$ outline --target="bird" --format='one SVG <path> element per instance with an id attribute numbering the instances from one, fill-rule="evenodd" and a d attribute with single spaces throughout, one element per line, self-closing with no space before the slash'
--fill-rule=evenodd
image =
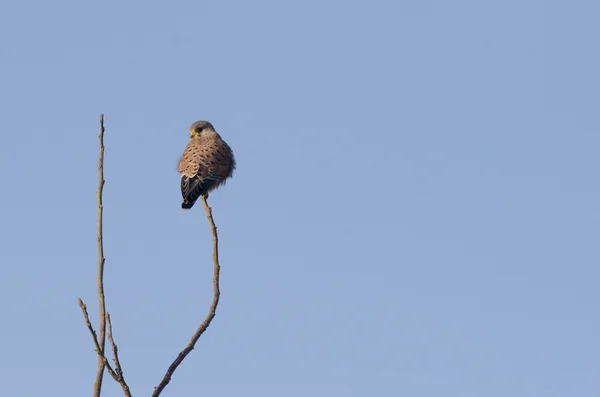
<path id="1" fill-rule="evenodd" d="M 228 178 L 232 177 L 236 164 L 233 152 L 229 146 L 215 130 L 212 124 L 207 121 L 201 120 L 193 123 L 189 129 L 190 139 L 179 161 L 178 170 L 181 177 L 181 189 L 183 200 L 181 208 L 185 210 L 191 209 L 197 200 L 203 195 L 208 196 L 209 192 L 224 184 Z"/>

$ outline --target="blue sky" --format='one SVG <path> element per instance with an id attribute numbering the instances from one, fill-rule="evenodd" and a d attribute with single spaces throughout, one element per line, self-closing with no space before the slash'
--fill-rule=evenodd
<path id="1" fill-rule="evenodd" d="M 215 320 L 162 395 L 266 396 L 357 395 L 446 397 L 597 396 L 600 391 L 599 251 L 600 191 L 598 184 L 600 56 L 597 50 L 599 2 L 587 1 L 323 1 L 115 2 L 90 3 L 60 1 L 4 2 L 0 7 L 0 95 L 1 117 L 0 174 L 3 188 L 0 210 L 0 311 L 2 315 L 0 378 L 6 396 L 91 395 L 97 360 L 76 299 L 85 299 L 97 327 L 95 210 L 98 120 L 101 112 L 106 116 L 105 213 L 106 295 L 125 374 L 135 396 L 149 395 L 206 314 L 212 295 L 211 235 L 201 206 L 181 212 L 177 160 L 187 142 L 187 127 L 197 119 L 209 119 L 234 150 L 239 165 L 232 181 L 209 197 L 220 234 L 222 300 Z M 104 396 L 122 395 L 118 386 L 107 376 Z"/>

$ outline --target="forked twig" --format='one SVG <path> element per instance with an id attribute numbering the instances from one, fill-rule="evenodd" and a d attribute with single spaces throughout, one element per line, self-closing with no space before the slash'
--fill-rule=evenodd
<path id="1" fill-rule="evenodd" d="M 110 321 L 110 316 L 106 311 L 103 278 L 105 260 L 103 249 L 103 204 L 102 200 L 103 188 L 105 182 L 103 174 L 104 150 L 104 114 L 100 115 L 100 131 L 99 138 L 100 152 L 98 164 L 98 178 L 99 180 L 97 194 L 97 231 L 98 253 L 98 270 L 97 279 L 100 319 L 99 338 L 94 330 L 91 323 L 86 306 L 79 297 L 78 301 L 83 313 L 86 324 L 92 336 L 98 356 L 98 367 L 96 379 L 94 386 L 94 397 L 100 397 L 105 366 L 109 373 L 122 387 L 126 397 L 132 397 L 128 386 L 124 379 L 122 370 L 118 356 L 118 349 L 114 341 L 112 333 L 112 325 Z M 106 327 L 107 322 L 109 326 L 108 336 L 113 352 L 116 371 L 112 368 L 104 353 L 105 351 Z"/>
<path id="2" fill-rule="evenodd" d="M 83 313 L 86 325 L 92 336 L 95 347 L 99 357 L 105 367 L 114 380 L 122 386 L 125 396 L 132 397 L 129 388 L 122 375 L 121 367 L 116 354 L 117 348 L 112 337 L 112 326 L 109 326 L 109 339 L 112 345 L 115 356 L 115 363 L 117 371 L 113 369 L 105 355 L 103 353 L 100 346 L 99 341 L 90 321 L 86 306 L 82 300 L 78 298 L 78 301 Z M 108 323 L 110 324 L 110 318 L 107 316 Z"/>
<path id="3" fill-rule="evenodd" d="M 207 201 L 207 196 L 203 194 L 202 198 L 203 206 L 205 210 L 211 227 L 213 238 L 213 258 L 214 270 L 213 287 L 214 293 L 213 300 L 209 309 L 209 313 L 194 334 L 188 344 L 179 354 L 170 366 L 162 380 L 155 389 L 151 397 L 158 397 L 166 386 L 170 381 L 173 374 L 177 368 L 183 361 L 188 354 L 194 349 L 196 343 L 200 337 L 206 330 L 215 316 L 220 296 L 219 281 L 220 268 L 218 254 L 218 238 L 217 231 L 212 214 L 212 210 Z"/>

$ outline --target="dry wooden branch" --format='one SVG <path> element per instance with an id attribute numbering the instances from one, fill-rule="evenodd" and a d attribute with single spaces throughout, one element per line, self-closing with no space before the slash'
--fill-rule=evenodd
<path id="1" fill-rule="evenodd" d="M 100 130 L 99 139 L 100 151 L 98 165 L 98 174 L 97 205 L 97 229 L 98 259 L 97 282 L 99 305 L 99 330 L 100 338 L 99 342 L 100 352 L 103 354 L 105 347 L 106 315 L 104 290 L 103 281 L 103 276 L 105 260 L 103 250 L 103 204 L 102 200 L 103 188 L 105 182 L 103 174 L 104 148 L 104 115 L 100 114 Z M 100 397 L 104 371 L 104 361 L 99 355 L 96 379 L 94 386 L 94 397 Z"/>
<path id="2" fill-rule="evenodd" d="M 113 347 L 113 351 L 115 354 L 115 363 L 117 370 L 117 372 L 113 369 L 105 355 L 103 353 L 101 349 L 97 335 L 93 328 L 88 316 L 87 308 L 83 301 L 79 297 L 78 301 L 83 313 L 86 325 L 92 336 L 95 347 L 99 357 L 105 367 L 114 380 L 122 386 L 124 393 L 126 397 L 132 397 L 128 386 L 123 378 L 121 369 L 116 352 L 116 346 L 112 338 L 112 326 L 109 327 L 109 338 Z M 109 322 L 110 325 L 110 319 L 107 318 Z"/>
<path id="3" fill-rule="evenodd" d="M 122 387 L 126 397 L 132 397 L 129 388 L 123 377 L 123 373 L 118 356 L 118 348 L 114 341 L 112 331 L 112 325 L 110 321 L 110 316 L 106 311 L 103 281 L 103 276 L 105 260 L 103 249 L 103 205 L 102 201 L 103 187 L 105 182 L 103 174 L 104 148 L 104 114 L 100 115 L 100 132 L 99 136 L 100 152 L 98 166 L 98 175 L 99 181 L 97 193 L 97 231 L 98 253 L 98 269 L 97 282 L 99 303 L 100 321 L 99 338 L 94 330 L 91 323 L 86 306 L 79 297 L 78 301 L 82 310 L 86 324 L 92 336 L 96 351 L 98 355 L 98 369 L 96 379 L 94 386 L 94 397 L 100 397 L 105 366 L 109 373 Z M 108 336 L 112 348 L 116 370 L 113 370 L 105 355 L 105 344 L 106 326 L 107 322 L 109 327 Z"/>
<path id="4" fill-rule="evenodd" d="M 119 378 L 123 377 L 122 367 L 121 369 L 119 358 L 118 360 L 118 348 L 115 342 L 114 341 L 112 331 L 112 324 L 110 319 L 110 315 L 107 311 L 106 317 L 108 326 L 108 338 L 111 344 L 112 349 L 113 353 L 113 360 L 115 364 L 115 371 Z"/>
<path id="5" fill-rule="evenodd" d="M 194 334 L 188 344 L 180 353 L 168 369 L 160 384 L 154 389 L 153 397 L 158 397 L 166 386 L 170 381 L 173 374 L 177 368 L 183 361 L 188 354 L 194 349 L 196 343 L 200 337 L 206 330 L 215 316 L 220 296 L 219 281 L 220 268 L 218 254 L 218 238 L 217 231 L 212 214 L 212 210 L 207 203 L 207 195 L 203 195 L 202 200 L 212 232 L 213 238 L 213 258 L 214 270 L 213 287 L 214 293 L 213 300 L 209 309 L 209 313 Z"/>
<path id="6" fill-rule="evenodd" d="M 107 311 L 106 315 L 106 319 L 108 326 L 108 338 L 112 348 L 113 354 L 113 358 L 115 365 L 115 372 L 118 378 L 119 379 L 115 379 L 122 387 L 124 391 L 126 396 L 131 396 L 128 385 L 125 380 L 120 362 L 118 355 L 118 348 L 113 338 L 112 325 L 109 313 Z"/>

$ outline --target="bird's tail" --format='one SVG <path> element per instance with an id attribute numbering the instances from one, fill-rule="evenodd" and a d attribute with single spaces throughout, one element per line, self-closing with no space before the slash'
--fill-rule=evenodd
<path id="1" fill-rule="evenodd" d="M 185 200 L 182 203 L 181 208 L 184 210 L 188 210 L 192 208 L 195 203 L 195 201 L 189 202 L 191 201 Z"/>

